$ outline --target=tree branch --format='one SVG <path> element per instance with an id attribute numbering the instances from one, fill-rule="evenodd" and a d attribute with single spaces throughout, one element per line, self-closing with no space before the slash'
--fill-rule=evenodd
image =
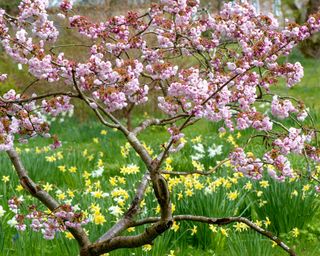
<path id="1" fill-rule="evenodd" d="M 170 118 L 164 119 L 149 119 L 142 122 L 132 131 L 135 134 L 137 134 L 143 131 L 149 127 L 151 126 L 158 125 L 165 125 L 174 123 L 188 116 L 187 114 L 181 114 Z"/>
<path id="2" fill-rule="evenodd" d="M 143 246 L 143 245 L 152 243 L 152 241 L 164 232 L 170 227 L 172 223 L 170 223 L 163 221 L 159 221 L 150 227 L 146 228 L 144 232 L 140 234 L 132 236 L 118 236 L 106 241 L 101 242 L 92 244 L 88 249 L 80 255 L 102 255 L 100 254 L 105 253 L 121 248 L 133 248 Z"/>
<path id="3" fill-rule="evenodd" d="M 24 98 L 17 100 L 6 100 L 1 97 L 0 96 L 0 101 L 5 102 L 3 103 L 16 104 L 30 102 L 36 100 L 43 99 L 48 97 L 63 96 L 67 96 L 77 98 L 80 96 L 77 94 L 75 94 L 71 92 L 51 92 L 53 93 L 42 94 L 44 95 L 39 95 L 34 97 Z"/>
<path id="4" fill-rule="evenodd" d="M 117 125 L 112 124 L 106 121 L 98 110 L 99 109 L 93 108 L 90 105 L 91 102 L 90 101 L 84 94 L 79 87 L 77 83 L 75 75 L 75 71 L 73 69 L 72 71 L 72 77 L 74 85 L 76 89 L 79 94 L 79 98 L 84 100 L 87 105 L 93 110 L 101 122 L 106 126 L 112 128 L 119 128 L 119 126 Z"/>
<path id="5" fill-rule="evenodd" d="M 296 256 L 296 254 L 294 250 L 287 245 L 279 238 L 271 233 L 271 232 L 264 229 L 260 227 L 248 219 L 243 217 L 234 217 L 216 218 L 212 218 L 203 216 L 185 215 L 178 215 L 173 217 L 174 222 L 175 221 L 193 221 L 210 224 L 217 225 L 225 225 L 236 222 L 240 222 L 245 224 L 257 232 L 273 241 L 280 247 L 290 255 L 292 256 Z M 150 217 L 134 222 L 136 223 L 133 223 L 132 227 L 139 226 L 152 223 L 159 221 L 159 218 L 155 217 Z"/>
<path id="6" fill-rule="evenodd" d="M 227 158 L 219 162 L 215 167 L 210 170 L 205 172 L 196 170 L 188 172 L 172 171 L 161 171 L 162 174 L 177 175 L 189 175 L 198 174 L 202 175 L 207 176 L 213 173 L 218 169 L 224 164 L 230 160 L 231 159 Z"/>

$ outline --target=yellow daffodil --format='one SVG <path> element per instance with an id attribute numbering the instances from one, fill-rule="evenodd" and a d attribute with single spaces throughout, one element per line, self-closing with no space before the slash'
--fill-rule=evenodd
<path id="1" fill-rule="evenodd" d="M 262 221 L 258 220 L 257 220 L 253 223 L 256 225 L 260 227 L 262 227 Z"/>
<path id="2" fill-rule="evenodd" d="M 175 256 L 174 250 L 170 250 L 169 254 L 166 256 Z"/>
<path id="3" fill-rule="evenodd" d="M 71 190 L 69 189 L 66 191 L 69 197 L 72 198 L 75 196 L 74 192 Z"/>
<path id="4" fill-rule="evenodd" d="M 140 208 L 142 208 L 146 205 L 145 200 L 144 198 L 140 203 Z"/>
<path id="5" fill-rule="evenodd" d="M 124 175 L 129 174 L 135 174 L 139 173 L 140 169 L 138 168 L 140 167 L 134 164 L 131 164 L 127 166 L 122 166 L 124 167 L 120 168 L 120 173 Z"/>
<path id="6" fill-rule="evenodd" d="M 101 190 L 97 190 L 92 192 L 91 191 L 91 195 L 96 198 L 102 198 L 103 196 L 102 197 L 103 193 Z"/>
<path id="7" fill-rule="evenodd" d="M 171 206 L 172 208 L 172 213 L 174 213 L 176 209 L 175 203 L 174 205 L 173 202 Z"/>
<path id="8" fill-rule="evenodd" d="M 307 184 L 303 186 L 302 191 L 305 192 L 309 191 L 311 187 L 309 184 Z"/>
<path id="9" fill-rule="evenodd" d="M 24 189 L 21 184 L 20 184 L 16 186 L 16 191 L 20 192 L 21 191 Z"/>
<path id="10" fill-rule="evenodd" d="M 84 172 L 82 175 L 82 176 L 84 179 L 88 179 L 91 175 L 89 172 L 85 171 Z"/>
<path id="11" fill-rule="evenodd" d="M 197 232 L 197 226 L 194 225 L 192 229 L 191 230 L 191 234 L 192 236 L 196 234 Z"/>
<path id="12" fill-rule="evenodd" d="M 65 232 L 65 237 L 70 240 L 74 239 L 73 235 L 69 232 Z"/>
<path id="13" fill-rule="evenodd" d="M 77 167 L 73 166 L 71 167 L 67 170 L 71 173 L 76 173 L 77 169 Z"/>
<path id="14" fill-rule="evenodd" d="M 251 190 L 253 186 L 251 182 L 249 181 L 245 184 L 244 189 L 247 190 Z"/>
<path id="15" fill-rule="evenodd" d="M 299 191 L 295 190 L 291 193 L 291 197 L 296 196 L 294 197 L 298 196 L 298 192 Z"/>
<path id="16" fill-rule="evenodd" d="M 268 227 L 271 223 L 270 219 L 267 217 L 266 216 L 266 220 L 264 222 L 265 227 L 268 228 Z"/>
<path id="17" fill-rule="evenodd" d="M 142 250 L 146 252 L 150 251 L 152 249 L 152 245 L 148 244 L 142 246 Z"/>
<path id="18" fill-rule="evenodd" d="M 107 131 L 105 130 L 101 130 L 100 134 L 103 135 L 107 135 Z"/>
<path id="19" fill-rule="evenodd" d="M 194 160 L 193 159 L 192 164 L 197 171 L 204 171 L 204 167 L 203 164 L 200 163 Z"/>
<path id="20" fill-rule="evenodd" d="M 98 166 L 99 167 L 103 167 L 104 165 L 104 163 L 102 159 L 98 159 L 97 167 Z"/>
<path id="21" fill-rule="evenodd" d="M 269 182 L 265 180 L 263 180 L 259 182 L 260 186 L 264 188 L 267 188 L 269 186 Z"/>
<path id="22" fill-rule="evenodd" d="M 48 181 L 43 187 L 43 189 L 47 192 L 49 192 L 53 189 L 53 185 L 48 183 Z"/>
<path id="23" fill-rule="evenodd" d="M 185 192 L 185 193 L 187 197 L 191 197 L 193 194 L 193 190 L 191 189 L 187 189 Z"/>
<path id="24" fill-rule="evenodd" d="M 100 213 L 95 213 L 93 219 L 94 223 L 97 225 L 104 225 L 102 224 L 106 222 L 106 221 L 105 217 L 99 212 Z"/>
<path id="25" fill-rule="evenodd" d="M 202 136 L 201 135 L 196 137 L 192 139 L 191 138 L 191 142 L 196 143 L 201 143 L 202 141 Z"/>
<path id="26" fill-rule="evenodd" d="M 301 234 L 300 233 L 299 229 L 295 227 L 296 228 L 293 228 L 291 232 L 292 236 L 296 238 L 297 237 Z"/>
<path id="27" fill-rule="evenodd" d="M 126 184 L 126 181 L 124 177 L 118 177 L 118 182 L 121 184 Z"/>
<path id="28" fill-rule="evenodd" d="M 130 144 L 128 143 L 124 144 L 126 145 L 120 147 L 121 153 L 121 155 L 125 158 L 128 156 L 130 148 Z"/>
<path id="29" fill-rule="evenodd" d="M 131 227 L 126 230 L 130 233 L 131 233 L 135 231 L 135 227 Z"/>
<path id="30" fill-rule="evenodd" d="M 263 195 L 263 191 L 257 191 L 256 193 L 258 197 L 261 197 Z"/>
<path id="31" fill-rule="evenodd" d="M 175 232 L 177 232 L 179 230 L 180 226 L 177 222 L 174 221 L 172 226 L 171 229 L 172 230 Z"/>
<path id="32" fill-rule="evenodd" d="M 58 165 L 58 170 L 62 172 L 66 172 L 66 167 L 64 165 L 60 165 L 59 167 Z"/>
<path id="33" fill-rule="evenodd" d="M 61 153 L 60 151 L 56 153 L 56 157 L 58 160 L 62 160 L 63 158 L 63 156 L 62 151 Z"/>
<path id="34" fill-rule="evenodd" d="M 116 186 L 117 185 L 117 181 L 116 177 L 110 177 L 109 180 L 110 185 L 112 186 Z"/>
<path id="35" fill-rule="evenodd" d="M 223 228 L 222 226 L 220 229 L 221 234 L 226 237 L 229 237 L 228 230 L 228 229 Z"/>
<path id="36" fill-rule="evenodd" d="M 227 194 L 227 198 L 231 201 L 233 201 L 238 198 L 239 194 L 239 192 L 237 191 L 232 191 L 234 192 L 230 192 Z"/>
<path id="37" fill-rule="evenodd" d="M 64 200 L 66 197 L 65 193 L 59 193 L 58 192 L 57 197 L 59 200 Z"/>
<path id="38" fill-rule="evenodd" d="M 46 156 L 45 158 L 47 162 L 54 162 L 58 159 L 56 157 L 52 155 L 53 156 Z"/>
<path id="39" fill-rule="evenodd" d="M 249 228 L 246 224 L 241 222 L 238 222 L 234 225 L 232 226 L 234 227 L 236 231 L 241 232 L 247 230 Z"/>
<path id="40" fill-rule="evenodd" d="M 147 151 L 150 155 L 153 155 L 153 151 L 151 147 L 150 147 L 144 142 L 143 141 L 143 146 Z"/>
<path id="41" fill-rule="evenodd" d="M 2 176 L 2 181 L 5 183 L 9 182 L 10 178 L 9 176 Z"/>
<path id="42" fill-rule="evenodd" d="M 210 223 L 209 228 L 213 233 L 217 233 L 218 231 L 216 226 L 212 224 L 211 225 Z"/>
<path id="43" fill-rule="evenodd" d="M 155 209 L 155 210 L 157 214 L 160 213 L 161 208 L 160 207 L 158 204 L 156 208 Z"/>
<path id="44" fill-rule="evenodd" d="M 100 213 L 100 209 L 101 209 L 99 205 L 92 203 L 89 208 L 92 213 Z"/>

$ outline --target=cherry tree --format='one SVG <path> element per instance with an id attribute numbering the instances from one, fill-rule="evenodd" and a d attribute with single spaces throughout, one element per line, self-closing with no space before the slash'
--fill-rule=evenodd
<path id="1" fill-rule="evenodd" d="M 305 158 L 309 168 L 320 159 L 320 151 L 317 145 L 317 130 L 303 123 L 306 118 L 313 120 L 304 104 L 294 98 L 272 94 L 272 89 L 282 78 L 289 88 L 300 82 L 304 73 L 300 63 L 282 63 L 278 58 L 288 55 L 297 44 L 320 30 L 320 14 L 311 15 L 306 23 L 301 25 L 291 23 L 282 28 L 271 14 L 267 16 L 257 13 L 254 7 L 246 3 L 226 3 L 219 14 L 212 15 L 199 7 L 199 0 L 163 0 L 158 4 L 152 4 L 146 13 L 129 12 L 124 16 L 116 16 L 99 23 L 93 22 L 88 18 L 74 14 L 71 1 L 63 0 L 60 5 L 59 21 L 53 22 L 47 12 L 48 0 L 23 0 L 19 6 L 19 14 L 14 17 L 0 9 L 0 38 L 4 51 L 13 60 L 25 66 L 35 79 L 20 93 L 12 89 L 0 97 L 0 150 L 6 152 L 13 164 L 23 188 L 52 211 L 51 215 L 45 215 L 35 207 L 31 207 L 27 216 L 17 212 L 20 205 L 19 197 L 9 200 L 9 207 L 16 212 L 17 230 L 25 230 L 29 218 L 33 231 L 41 231 L 46 239 L 53 239 L 56 232 L 69 230 L 78 242 L 81 255 L 99 255 L 121 248 L 133 248 L 149 244 L 172 226 L 174 221 L 195 221 L 217 225 L 224 225 L 234 222 L 241 222 L 272 240 L 291 255 L 295 255 L 294 251 L 272 233 L 258 226 L 248 219 L 239 216 L 219 218 L 212 216 L 180 215 L 173 215 L 169 189 L 164 175 L 209 175 L 229 160 L 235 172 L 239 172 L 251 179 L 260 179 L 265 172 L 280 182 L 294 175 L 288 156 L 293 153 Z M 43 114 L 57 116 L 73 108 L 73 100 L 83 101 L 104 126 L 115 129 L 122 133 L 144 163 L 145 171 L 130 206 L 120 219 L 96 241 L 90 241 L 82 226 L 89 221 L 71 205 L 61 205 L 50 195 L 39 187 L 30 177 L 14 147 L 14 142 L 23 143 L 36 136 L 50 137 L 52 150 L 62 145 L 57 136 L 50 135 L 50 126 L 43 118 Z M 221 131 L 227 130 L 232 131 L 250 129 L 256 131 L 248 139 L 248 143 L 260 137 L 273 147 L 259 156 L 246 153 L 246 145 L 233 149 L 227 159 L 208 171 L 169 171 L 164 169 L 164 162 L 168 156 L 184 148 L 184 131 L 186 127 L 197 124 L 200 119 L 218 123 Z M 156 158 L 150 155 L 139 138 L 140 134 L 149 130 L 153 126 L 165 126 L 171 139 L 163 142 L 161 151 Z M 157 96 L 157 105 L 163 117 L 146 119 L 134 127 L 130 121 L 135 107 L 149 103 L 151 94 Z M 139 219 L 139 206 L 150 183 L 160 207 L 160 215 Z M 72 29 L 91 43 L 85 44 L 76 42 L 66 45 L 59 44 L 59 34 L 62 29 Z M 63 52 L 64 47 L 82 47 L 89 57 L 84 61 L 77 61 L 75 56 L 69 56 Z M 48 82 L 46 93 L 38 95 L 27 92 L 38 81 Z M 144 232 L 131 236 L 121 235 L 128 227 L 147 226 Z M 270 112 L 260 111 L 257 106 L 262 101 L 270 104 Z M 116 116 L 120 110 L 127 114 L 127 124 Z M 293 119 L 297 127 L 287 127 L 282 120 Z M 7 74 L 1 74 L 0 81 L 7 79 Z M 58 82 L 64 86 L 56 89 Z"/>

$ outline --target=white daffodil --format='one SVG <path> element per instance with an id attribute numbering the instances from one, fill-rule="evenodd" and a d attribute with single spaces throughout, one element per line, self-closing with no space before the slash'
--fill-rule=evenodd
<path id="1" fill-rule="evenodd" d="M 99 167 L 99 168 L 91 173 L 91 176 L 94 177 L 101 177 L 104 171 L 103 167 Z"/>
<path id="2" fill-rule="evenodd" d="M 217 146 L 214 144 L 213 146 L 208 148 L 209 157 L 212 158 L 216 156 L 217 155 L 221 155 L 222 153 L 222 148 L 223 146 L 221 145 Z"/>
<path id="3" fill-rule="evenodd" d="M 194 160 L 200 160 L 201 159 L 206 155 L 198 153 L 196 154 L 191 156 L 191 159 Z"/>
<path id="4" fill-rule="evenodd" d="M 118 206 L 112 206 L 108 209 L 110 213 L 111 214 L 117 217 L 122 214 L 123 214 L 123 210 Z"/>
<path id="5" fill-rule="evenodd" d="M 199 153 L 200 153 L 204 154 L 205 152 L 205 150 L 203 144 L 199 143 L 194 145 L 193 144 L 193 148 Z"/>
<path id="6" fill-rule="evenodd" d="M 7 224 L 11 227 L 15 227 L 18 223 L 15 217 L 14 217 L 8 221 Z"/>

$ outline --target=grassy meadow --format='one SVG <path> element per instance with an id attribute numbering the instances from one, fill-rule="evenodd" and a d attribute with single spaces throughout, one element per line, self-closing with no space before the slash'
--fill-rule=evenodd
<path id="1" fill-rule="evenodd" d="M 91 220 L 85 227 L 92 241 L 113 225 L 130 204 L 134 189 L 145 170 L 144 166 L 122 135 L 111 129 L 106 129 L 90 116 L 80 117 L 77 112 L 73 118 L 66 117 L 63 122 L 52 121 L 52 134 L 58 134 L 64 145 L 55 151 L 49 149 L 47 140 L 42 138 L 34 139 L 27 144 L 16 145 L 24 164 L 30 175 L 40 186 L 54 196 L 62 203 L 70 203 L 79 207 Z M 244 216 L 278 235 L 297 251 L 298 255 L 315 256 L 320 255 L 320 207 L 320 198 L 308 180 L 301 178 L 292 179 L 280 184 L 266 176 L 260 181 L 250 180 L 234 172 L 226 163 L 220 170 L 208 177 L 200 177 L 196 175 L 180 177 L 166 176 L 171 192 L 174 214 L 185 214 L 189 213 L 214 217 L 235 216 Z M 155 240 L 154 244 L 131 250 L 119 250 L 108 254 L 118 256 L 136 255 L 171 256 L 203 255 L 230 256 L 253 256 L 286 255 L 283 251 L 268 240 L 244 226 L 236 224 L 218 227 L 195 223 L 174 223 L 171 230 Z M 7 223 L 14 215 L 8 208 L 7 201 L 13 196 L 23 196 L 25 213 L 28 205 L 35 204 L 41 208 L 40 204 L 23 191 L 6 153 L 0 152 L 0 204 L 5 212 L 0 213 L 0 255 L 34 256 L 47 255 L 78 255 L 78 247 L 71 234 L 67 232 L 57 234 L 56 239 L 49 241 L 42 238 L 42 234 L 33 232 L 28 226 L 26 232 L 19 232 Z M 245 144 L 246 138 L 252 131 L 248 130 L 238 133 L 218 134 L 219 125 L 202 121 L 186 129 L 186 146 L 182 151 L 171 156 L 164 165 L 167 170 L 182 171 L 196 169 L 208 169 L 227 157 L 229 152 L 233 147 Z M 305 101 L 310 108 L 316 121 L 316 127 L 320 125 L 319 113 L 320 61 L 304 59 L 297 53 L 289 57 L 289 61 L 301 61 L 305 69 L 305 77 L 300 85 L 290 89 L 280 85 L 275 90 L 281 94 L 294 96 Z M 168 134 L 165 128 L 153 127 L 139 137 L 154 156 L 160 151 L 160 144 L 168 140 Z M 138 217 L 155 216 L 160 212 L 150 187 L 145 199 L 141 204 L 141 211 Z M 264 149 L 261 141 L 257 140 L 246 148 L 258 155 Z M 303 159 L 292 156 L 293 167 L 297 170 L 305 168 Z M 12 64 L 8 63 L 3 71 L 11 73 L 16 69 Z M 28 75 L 21 71 L 14 79 L 24 81 Z M 129 229 L 126 234 L 136 234 L 144 228 Z M 134 120 L 137 124 L 143 116 L 148 116 L 148 111 L 144 112 L 140 110 L 140 117 Z M 0 88 L 1 93 L 11 86 L 12 81 Z"/>

